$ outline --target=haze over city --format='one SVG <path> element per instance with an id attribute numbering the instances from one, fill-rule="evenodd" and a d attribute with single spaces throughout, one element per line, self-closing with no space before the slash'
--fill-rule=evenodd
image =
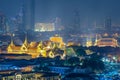
<path id="1" fill-rule="evenodd" d="M 119 10 L 120 4 L 119 6 L 120 1 L 118 0 L 86 0 L 75 0 L 77 1 L 71 0 L 35 0 L 35 22 L 43 22 L 47 21 L 48 22 L 52 22 L 56 17 L 60 17 L 62 21 L 63 25 L 67 25 L 67 24 L 71 25 L 74 19 L 75 11 L 79 11 L 79 14 L 81 22 L 81 26 L 85 26 L 90 27 L 87 25 L 93 25 L 95 22 L 99 24 L 103 25 L 104 19 L 108 16 L 110 16 L 112 19 L 113 24 L 119 24 L 120 22 L 120 15 L 119 17 L 120 12 Z M 0 11 L 4 13 L 9 18 L 13 17 L 17 14 L 18 14 L 20 7 L 26 2 L 30 0 L 11 0 L 13 1 L 7 0 L 0 0 Z"/>
<path id="2" fill-rule="evenodd" d="M 120 0 L 0 0 L 0 80 L 120 80 L 120 4 L 119 6 Z"/>

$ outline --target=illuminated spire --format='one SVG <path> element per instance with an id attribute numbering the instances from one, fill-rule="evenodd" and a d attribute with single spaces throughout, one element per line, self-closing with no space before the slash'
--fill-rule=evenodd
<path id="1" fill-rule="evenodd" d="M 96 47 L 98 40 L 98 35 L 96 34 L 95 44 L 94 44 Z"/>
<path id="2" fill-rule="evenodd" d="M 96 43 L 98 40 L 98 36 L 96 34 L 96 41 L 95 39 Z"/>
<path id="3" fill-rule="evenodd" d="M 11 41 L 10 45 L 13 46 L 14 46 L 13 35 L 12 33 L 11 36 Z"/>
<path id="4" fill-rule="evenodd" d="M 87 36 L 86 46 L 88 47 L 92 46 L 92 37 L 91 36 L 89 37 Z"/>
<path id="5" fill-rule="evenodd" d="M 41 49 L 43 48 L 43 43 L 44 42 L 40 41 L 37 47 Z"/>
<path id="6" fill-rule="evenodd" d="M 26 32 L 24 43 L 22 43 L 26 46 L 28 46 L 28 43 L 27 34 Z"/>
<path id="7" fill-rule="evenodd" d="M 60 43 L 53 43 L 53 48 L 52 46 L 53 49 L 58 48 L 60 47 L 58 47 Z"/>

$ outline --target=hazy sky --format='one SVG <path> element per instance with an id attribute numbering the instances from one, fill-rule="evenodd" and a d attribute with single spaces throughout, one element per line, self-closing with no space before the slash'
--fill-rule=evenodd
<path id="1" fill-rule="evenodd" d="M 36 11 L 35 16 L 35 21 L 37 22 L 48 21 L 48 22 L 53 20 L 55 17 L 59 17 L 61 18 L 63 23 L 65 22 L 69 23 L 67 22 L 72 22 L 74 17 L 74 12 L 77 10 L 79 10 L 80 16 L 81 24 L 93 24 L 95 21 L 99 23 L 103 21 L 104 21 L 105 17 L 107 16 L 111 16 L 113 23 L 115 23 L 119 24 L 120 22 L 120 0 L 35 0 L 36 2 L 35 13 Z M 19 11 L 20 6 L 25 2 L 22 1 L 30 1 L 28 0 L 0 0 L 0 11 L 4 13 L 7 17 L 14 17 Z"/>

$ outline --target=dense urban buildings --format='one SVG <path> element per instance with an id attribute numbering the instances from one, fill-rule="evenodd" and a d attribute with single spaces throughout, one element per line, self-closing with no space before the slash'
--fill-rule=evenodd
<path id="1" fill-rule="evenodd" d="M 54 0 L 48 1 L 50 0 L 13 0 L 13 3 L 5 1 L 0 1 L 0 9 L 3 9 L 0 13 L 0 80 L 120 80 L 120 73 L 119 69 L 120 65 L 120 31 L 119 18 L 116 18 L 116 16 L 119 17 L 119 15 L 113 15 L 116 10 L 119 12 L 115 6 L 120 6 L 117 4 L 109 3 L 109 6 L 108 2 L 101 1 L 101 3 L 107 3 L 102 6 L 94 0 L 87 3 L 81 0 L 80 1 L 68 0 L 57 0 L 58 2 Z M 115 8 L 114 12 L 108 9 Z M 5 9 L 9 6 L 11 10 Z M 82 5 L 81 3 L 85 4 L 86 6 Z M 12 4 L 15 2 L 17 5 Z M 107 5 L 110 8 L 105 7 Z M 115 5 L 112 7 L 110 5 Z M 104 7 L 105 11 L 102 8 Z M 5 8 L 4 6 L 5 3 Z"/>

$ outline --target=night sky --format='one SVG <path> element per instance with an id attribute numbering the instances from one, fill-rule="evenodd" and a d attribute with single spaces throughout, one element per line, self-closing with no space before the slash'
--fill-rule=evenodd
<path id="1" fill-rule="evenodd" d="M 62 22 L 70 24 L 69 23 L 73 22 L 74 15 L 75 11 L 79 11 L 80 17 L 81 25 L 94 24 L 94 22 L 100 23 L 104 22 L 104 20 L 107 16 L 111 16 L 111 17 L 113 24 L 120 24 L 120 0 L 36 0 L 35 12 L 35 21 L 38 22 L 51 22 L 57 17 L 61 18 Z M 14 17 L 19 11 L 19 10 L 21 6 L 24 2 L 25 1 L 30 1 L 28 0 L 0 0 L 0 12 L 4 13 L 8 18 Z"/>

